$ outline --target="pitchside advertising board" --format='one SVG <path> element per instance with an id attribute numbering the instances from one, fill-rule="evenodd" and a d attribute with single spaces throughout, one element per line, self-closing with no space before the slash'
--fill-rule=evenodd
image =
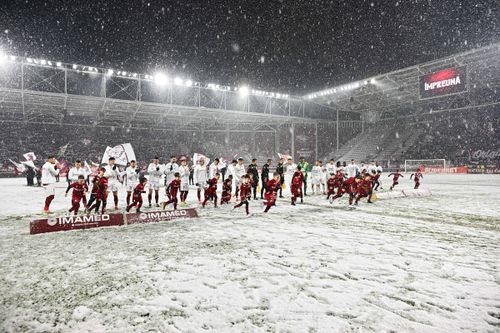
<path id="1" fill-rule="evenodd" d="M 35 234 L 51 232 L 84 229 L 114 226 L 118 226 L 143 223 L 150 223 L 168 221 L 176 219 L 185 219 L 198 217 L 197 211 L 193 208 L 185 209 L 170 211 L 153 211 L 137 213 L 121 214 L 111 214 L 80 216 L 71 216 L 53 217 L 35 220 L 30 222 L 30 234 Z"/>
<path id="2" fill-rule="evenodd" d="M 467 69 L 465 65 L 460 67 L 452 67 L 429 74 L 420 76 L 420 98 L 425 99 L 439 97 L 466 92 L 468 90 L 467 79 Z"/>

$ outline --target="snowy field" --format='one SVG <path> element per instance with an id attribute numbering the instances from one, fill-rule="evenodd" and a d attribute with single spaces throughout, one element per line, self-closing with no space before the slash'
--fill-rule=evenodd
<path id="1" fill-rule="evenodd" d="M 500 332 L 500 175 L 427 175 L 422 183 L 432 191 L 433 197 L 381 200 L 370 206 L 363 201 L 358 211 L 345 210 L 345 200 L 331 205 L 321 197 L 306 197 L 305 204 L 291 207 L 288 201 L 279 201 L 268 215 L 259 214 L 260 206 L 252 201 L 251 211 L 256 215 L 245 219 L 243 208 L 232 212 L 227 208 L 199 210 L 201 218 L 181 221 L 35 235 L 29 235 L 28 221 L 42 210 L 43 189 L 23 187 L 25 179 L 0 179 L 3 195 L 0 207 L 0 331 L 14 332 Z M 70 198 L 63 198 L 64 184 L 60 184 L 53 207 L 61 212 L 69 207 Z M 412 184 L 406 175 L 399 189 L 410 188 Z"/>

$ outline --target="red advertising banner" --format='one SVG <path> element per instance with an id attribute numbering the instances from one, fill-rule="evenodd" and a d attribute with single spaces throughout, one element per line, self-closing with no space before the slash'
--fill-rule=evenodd
<path id="1" fill-rule="evenodd" d="M 30 234 L 35 234 L 51 232 L 74 230 L 124 225 L 140 223 L 147 223 L 167 221 L 175 219 L 183 219 L 199 217 L 195 208 L 186 209 L 171 211 L 156 211 L 125 214 L 111 214 L 80 216 L 70 216 L 52 217 L 30 221 Z"/>
<path id="2" fill-rule="evenodd" d="M 467 69 L 465 65 L 460 67 L 455 67 L 446 69 L 426 75 L 420 76 L 420 98 L 424 99 L 437 97 L 464 92 L 468 90 L 467 83 Z"/>
<path id="3" fill-rule="evenodd" d="M 30 221 L 30 234 L 36 234 L 50 232 L 93 228 L 124 225 L 124 221 L 123 214 L 105 214 L 101 215 L 79 216 L 70 216 L 52 217 Z"/>
<path id="4" fill-rule="evenodd" d="M 420 168 L 421 172 L 426 173 L 468 173 L 468 169 L 467 166 L 455 167 L 429 167 L 422 165 Z"/>

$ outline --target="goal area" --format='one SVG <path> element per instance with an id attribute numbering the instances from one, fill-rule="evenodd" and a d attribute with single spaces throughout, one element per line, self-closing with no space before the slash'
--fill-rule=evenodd
<path id="1" fill-rule="evenodd" d="M 438 172 L 436 173 L 443 172 L 446 168 L 446 159 L 422 159 L 420 160 L 405 160 L 404 169 L 405 173 L 410 172 L 415 172 L 418 168 L 423 172 L 429 173 L 430 172 Z"/>

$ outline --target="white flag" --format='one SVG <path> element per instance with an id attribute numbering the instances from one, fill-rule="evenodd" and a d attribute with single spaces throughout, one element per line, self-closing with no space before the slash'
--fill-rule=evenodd
<path id="1" fill-rule="evenodd" d="M 23 153 L 23 157 L 24 157 L 26 161 L 34 161 L 36 160 L 36 156 L 34 152 L 29 152 L 24 154 Z"/>
<path id="2" fill-rule="evenodd" d="M 193 156 L 193 161 L 192 159 L 193 165 L 195 165 L 199 164 L 200 159 L 204 159 L 205 163 L 204 165 L 209 165 L 210 159 L 203 155 L 204 154 L 195 153 Z"/>
<path id="3" fill-rule="evenodd" d="M 16 167 L 17 171 L 21 173 L 25 171 L 26 169 L 26 167 L 21 163 L 14 162 L 13 160 L 9 159 L 10 162 Z"/>
<path id="4" fill-rule="evenodd" d="M 109 157 L 114 157 L 117 165 L 125 166 L 132 160 L 136 160 L 135 153 L 130 143 L 121 144 L 116 146 L 112 148 L 108 146 L 105 151 L 103 155 L 101 163 L 108 163 Z"/>

